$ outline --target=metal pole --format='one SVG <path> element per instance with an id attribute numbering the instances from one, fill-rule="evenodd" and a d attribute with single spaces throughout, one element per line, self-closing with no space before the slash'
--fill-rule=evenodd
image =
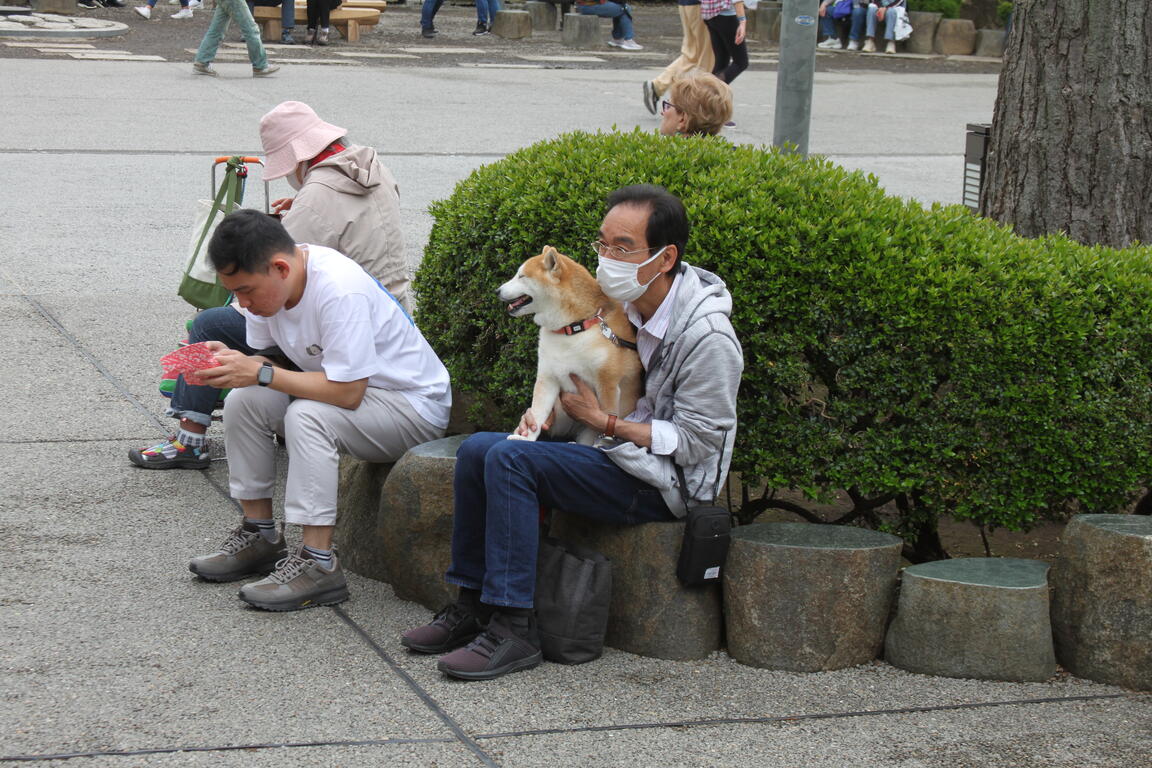
<path id="1" fill-rule="evenodd" d="M 783 0 L 780 22 L 780 48 L 777 81 L 775 117 L 773 144 L 786 149 L 806 155 L 808 151 L 809 130 L 815 62 L 819 0 Z"/>

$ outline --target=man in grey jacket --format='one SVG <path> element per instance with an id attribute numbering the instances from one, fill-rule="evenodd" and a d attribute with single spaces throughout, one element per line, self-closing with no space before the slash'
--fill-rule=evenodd
<path id="1" fill-rule="evenodd" d="M 456 464 L 452 561 L 446 580 L 460 588 L 459 599 L 424 626 L 405 632 L 401 644 L 419 653 L 444 654 L 437 665 L 445 674 L 467 680 L 490 679 L 536 666 L 542 658 L 533 611 L 540 505 L 554 507 L 618 525 L 675 520 L 688 512 L 679 492 L 676 467 L 683 469 L 690 499 L 710 503 L 718 496 L 728 470 L 736 428 L 736 398 L 743 366 L 742 350 L 730 323 L 732 299 L 720 277 L 681 261 L 690 230 L 682 202 L 662 188 L 640 184 L 611 193 L 595 247 L 598 257 L 597 279 L 606 294 L 621 301 L 637 330 L 637 347 L 646 372 L 645 391 L 634 412 L 621 419 L 604 411 L 589 385 L 575 378 L 576 392 L 562 395 L 562 405 L 572 418 L 603 433 L 605 439 L 596 447 L 564 442 L 508 440 L 505 433 L 478 433 L 462 443 Z M 529 411 L 516 430 L 523 435 L 536 427 Z"/>

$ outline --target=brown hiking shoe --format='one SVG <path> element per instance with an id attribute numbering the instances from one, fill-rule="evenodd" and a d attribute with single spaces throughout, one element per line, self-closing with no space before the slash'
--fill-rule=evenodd
<path id="1" fill-rule="evenodd" d="M 288 611 L 340 603 L 348 599 L 347 582 L 338 559 L 333 556 L 332 570 L 326 570 L 314 560 L 303 556 L 303 546 L 276 563 L 276 569 L 267 578 L 244 585 L 239 592 L 239 597 L 252 606 L 272 611 Z"/>
<path id="2" fill-rule="evenodd" d="M 204 579 L 217 582 L 233 581 L 252 575 L 266 573 L 274 569 L 277 562 L 287 555 L 282 526 L 278 532 L 278 540 L 269 543 L 256 529 L 249 529 L 242 524 L 230 532 L 218 551 L 211 554 L 193 558 L 189 563 L 189 570 Z"/>
<path id="3" fill-rule="evenodd" d="M 447 675 L 465 680 L 487 680 L 536 667 L 543 660 L 534 613 L 524 616 L 512 616 L 498 612 L 493 615 L 486 629 L 467 646 L 456 650 L 442 657 L 438 663 L 438 669 Z"/>
<path id="4" fill-rule="evenodd" d="M 436 614 L 432 622 L 404 633 L 401 638 L 402 645 L 416 652 L 430 654 L 443 654 L 468 644 L 481 633 L 482 628 L 476 617 L 466 608 L 454 602 Z"/>

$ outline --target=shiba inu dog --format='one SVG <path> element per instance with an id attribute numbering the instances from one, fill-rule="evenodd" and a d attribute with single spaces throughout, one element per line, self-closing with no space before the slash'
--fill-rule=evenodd
<path id="1" fill-rule="evenodd" d="M 635 345 L 635 332 L 619 303 L 604 294 L 588 269 L 547 245 L 542 253 L 525 261 L 512 279 L 500 286 L 498 296 L 507 303 L 507 312 L 514 317 L 530 315 L 540 327 L 537 374 L 530 408 L 537 424 L 542 426 L 552 413 L 555 417 L 550 432 L 560 435 L 571 434 L 575 425 L 559 404 L 560 391 L 576 391 L 569 374 L 577 375 L 592 387 L 605 411 L 623 418 L 632 412 L 641 393 L 643 370 Z M 596 430 L 585 427 L 580 430 L 577 442 L 592 445 L 598 435 Z M 509 439 L 537 440 L 538 430 L 527 436 L 510 434 Z"/>

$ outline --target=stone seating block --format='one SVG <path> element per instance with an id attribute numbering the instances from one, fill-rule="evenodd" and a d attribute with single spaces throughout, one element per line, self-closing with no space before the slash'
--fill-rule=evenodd
<path id="1" fill-rule="evenodd" d="M 1076 675 L 1092 680 L 1140 690 L 1152 690 L 1152 517 L 1137 515 L 1080 515 L 1073 518 L 1064 531 L 1060 555 L 1053 568 L 1052 580 L 1053 594 L 1051 615 L 1057 656 L 1063 666 Z"/>
<path id="2" fill-rule="evenodd" d="M 531 14 L 525 10 L 501 10 L 496 13 L 492 26 L 492 34 L 505 39 L 523 39 L 531 36 L 533 29 Z"/>
<path id="3" fill-rule="evenodd" d="M 1006 37 L 1006 33 L 1004 30 L 992 29 L 982 29 L 977 31 L 977 39 L 975 53 L 976 56 L 988 57 L 1002 57 L 1004 52 Z"/>
<path id="4" fill-rule="evenodd" d="M 723 581 L 725 612 L 729 655 L 743 664 L 771 669 L 809 672 L 838 669 L 865 663 L 877 657 L 882 647 L 886 623 L 894 597 L 902 543 L 896 536 L 854 527 L 795 523 L 762 523 L 735 528 Z"/>
<path id="5" fill-rule="evenodd" d="M 612 562 L 613 589 L 606 645 L 640 655 L 670 660 L 691 660 L 705 658 L 720 647 L 722 639 L 722 603 L 719 585 L 690 588 L 683 587 L 676 578 L 675 570 L 684 531 L 684 523 L 674 522 L 621 526 L 599 523 L 577 515 L 555 510 L 550 531 L 557 538 L 590 547 L 606 555 Z"/>
<path id="6" fill-rule="evenodd" d="M 73 16 L 78 13 L 78 5 L 77 0 L 31 0 L 31 6 L 32 10 L 38 13 L 46 13 Z"/>
<path id="7" fill-rule="evenodd" d="M 449 566 L 453 513 L 453 478 L 456 462 L 456 452 L 466 436 L 462 435 L 436 440 L 413 447 L 397 462 L 384 483 L 379 506 L 377 537 L 386 581 L 391 584 L 397 597 L 416 602 L 431 610 L 438 610 L 456 598 L 456 588 L 445 583 L 444 576 Z"/>
<path id="8" fill-rule="evenodd" d="M 342 455 L 340 462 L 340 476 L 338 489 L 337 520 L 334 538 L 343 567 L 368 578 L 387 581 L 387 574 L 383 555 L 384 541 L 380 534 L 378 522 L 381 492 L 386 478 L 394 465 L 369 462 Z"/>
<path id="9" fill-rule="evenodd" d="M 562 43 L 566 46 L 580 48 L 603 48 L 605 44 L 601 30 L 601 18 L 597 16 L 569 13 L 564 15 L 562 37 Z"/>
<path id="10" fill-rule="evenodd" d="M 906 42 L 906 52 L 920 54 L 932 54 L 934 50 L 934 43 L 937 27 L 943 17 L 943 13 L 914 11 L 908 12 L 909 21 L 913 28 L 913 33 Z"/>
<path id="11" fill-rule="evenodd" d="M 946 55 L 970 55 L 974 52 L 976 45 L 976 28 L 974 22 L 969 19 L 942 19 L 938 24 L 934 40 L 934 51 L 939 54 Z"/>
<path id="12" fill-rule="evenodd" d="M 1055 674 L 1056 668 L 1049 617 L 1048 564 L 1038 561 L 1014 558 L 960 558 L 913 565 L 904 570 L 896 616 L 888 631 L 885 646 L 885 659 L 894 666 L 913 672 L 946 677 L 1023 682 L 1047 680 Z"/>
<path id="13" fill-rule="evenodd" d="M 555 4 L 538 0 L 527 0 L 525 7 L 531 18 L 531 26 L 533 30 L 550 31 L 555 30 L 559 21 L 559 15 Z"/>

